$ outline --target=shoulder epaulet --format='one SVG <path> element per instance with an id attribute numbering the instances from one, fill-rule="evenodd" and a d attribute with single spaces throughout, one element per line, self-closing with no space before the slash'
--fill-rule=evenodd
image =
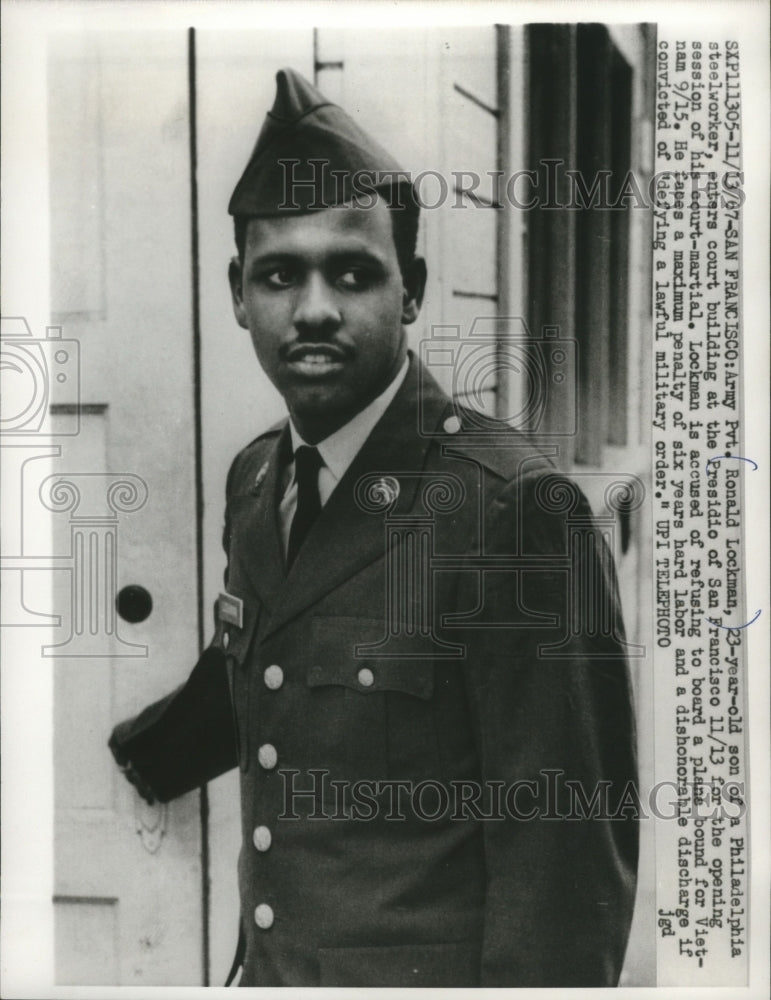
<path id="1" fill-rule="evenodd" d="M 551 460 L 526 433 L 513 427 L 505 422 L 454 402 L 449 408 L 442 425 L 446 437 L 439 439 L 450 452 L 457 452 L 478 462 L 490 472 L 506 480 L 535 471 L 546 472 L 555 468 Z"/>

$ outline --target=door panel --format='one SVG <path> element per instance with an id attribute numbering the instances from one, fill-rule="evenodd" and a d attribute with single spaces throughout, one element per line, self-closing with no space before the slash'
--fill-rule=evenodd
<path id="1" fill-rule="evenodd" d="M 54 421 L 79 414 L 80 432 L 65 441 L 54 473 L 70 484 L 53 504 L 56 612 L 63 622 L 53 637 L 55 688 L 55 888 L 56 982 L 74 984 L 200 984 L 202 933 L 199 798 L 197 792 L 167 807 L 146 807 L 112 764 L 106 744 L 112 726 L 184 680 L 196 658 L 195 507 L 190 270 L 190 188 L 186 34 L 136 32 L 52 37 L 49 50 L 49 122 L 52 235 L 52 311 L 65 339 L 79 341 L 81 373 L 79 398 L 54 409 Z M 141 584 L 152 594 L 153 611 L 145 621 L 133 625 L 115 617 L 115 593 L 126 584 Z"/>

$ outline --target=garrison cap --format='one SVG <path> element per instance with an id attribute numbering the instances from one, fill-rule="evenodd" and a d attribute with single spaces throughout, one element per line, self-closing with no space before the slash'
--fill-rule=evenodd
<path id="1" fill-rule="evenodd" d="M 344 110 L 331 102 L 297 72 L 288 68 L 279 71 L 276 77 L 277 89 L 273 108 L 268 112 L 248 163 L 230 199 L 228 210 L 232 216 L 274 216 L 290 212 L 310 212 L 351 200 L 352 196 L 393 189 L 397 183 L 408 181 L 408 176 L 391 155 L 364 132 Z"/>

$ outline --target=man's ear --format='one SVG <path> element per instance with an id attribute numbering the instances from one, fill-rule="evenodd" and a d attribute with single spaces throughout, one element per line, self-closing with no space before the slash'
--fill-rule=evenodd
<path id="1" fill-rule="evenodd" d="M 403 280 L 403 288 L 402 323 L 408 325 L 415 322 L 418 317 L 423 301 L 427 277 L 427 270 L 425 260 L 421 257 L 415 257 L 405 270 L 402 276 Z"/>
<path id="2" fill-rule="evenodd" d="M 244 329 L 248 329 L 248 323 L 243 298 L 242 271 L 241 263 L 238 257 L 232 257 L 229 263 L 228 276 L 230 286 L 233 309 L 235 317 L 239 325 Z"/>

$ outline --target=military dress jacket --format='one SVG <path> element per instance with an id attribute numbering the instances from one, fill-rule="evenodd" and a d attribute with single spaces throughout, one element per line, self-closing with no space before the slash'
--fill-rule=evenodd
<path id="1" fill-rule="evenodd" d="M 240 769 L 243 840 L 239 863 L 241 918 L 246 945 L 241 986 L 612 986 L 618 982 L 632 916 L 638 847 L 635 811 L 623 808 L 636 779 L 634 716 L 612 565 L 581 492 L 517 432 L 456 407 L 413 357 L 405 382 L 316 519 L 290 571 L 285 566 L 276 512 L 287 426 L 260 436 L 238 455 L 228 476 L 225 542 L 229 566 L 214 639 L 184 687 L 115 730 L 111 743 L 115 756 L 163 800 L 180 794 L 237 764 Z"/>

